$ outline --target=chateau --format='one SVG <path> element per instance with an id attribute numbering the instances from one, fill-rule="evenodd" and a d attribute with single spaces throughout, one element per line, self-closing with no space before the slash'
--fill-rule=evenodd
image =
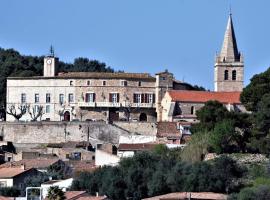
<path id="1" fill-rule="evenodd" d="M 230 14 L 224 38 L 223 45 L 220 54 L 216 56 L 214 79 L 215 92 L 209 92 L 187 91 L 192 87 L 188 84 L 175 80 L 173 74 L 166 71 L 158 73 L 154 76 L 146 73 L 112 73 L 72 72 L 64 73 L 58 71 L 58 59 L 52 53 L 44 58 L 44 71 L 43 76 L 37 77 L 9 77 L 7 80 L 7 108 L 13 107 L 18 110 L 21 105 L 27 105 L 29 110 L 33 113 L 27 113 L 19 120 L 26 121 L 31 121 L 35 113 L 42 107 L 44 113 L 36 120 L 67 121 L 95 121 L 99 120 L 108 121 L 128 120 L 133 121 L 145 121 L 149 122 L 162 121 L 186 120 L 195 118 L 195 111 L 202 107 L 207 100 L 218 100 L 227 106 L 228 109 L 236 109 L 244 111 L 239 100 L 241 92 L 243 88 L 243 57 L 238 51 L 232 20 L 232 16 Z M 16 120 L 13 116 L 8 114 L 6 120 L 11 121 Z"/>

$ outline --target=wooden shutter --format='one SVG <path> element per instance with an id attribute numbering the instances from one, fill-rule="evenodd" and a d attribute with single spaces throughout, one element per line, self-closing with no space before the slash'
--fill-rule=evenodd
<path id="1" fill-rule="evenodd" d="M 112 102 L 112 94 L 110 92 L 109 97 L 109 102 Z"/>
<path id="2" fill-rule="evenodd" d="M 93 102 L 97 101 L 96 100 L 96 95 L 97 94 L 93 93 Z"/>
<path id="3" fill-rule="evenodd" d="M 120 98 L 119 100 L 120 97 L 118 92 L 117 95 L 117 102 L 119 102 Z"/>
<path id="4" fill-rule="evenodd" d="M 133 103 L 137 103 L 136 100 L 136 94 L 133 94 Z"/>
<path id="5" fill-rule="evenodd" d="M 153 100 L 153 103 L 155 103 L 155 94 L 151 94 L 154 96 L 152 96 Z"/>
<path id="6" fill-rule="evenodd" d="M 141 94 L 141 103 L 145 103 L 145 94 Z"/>

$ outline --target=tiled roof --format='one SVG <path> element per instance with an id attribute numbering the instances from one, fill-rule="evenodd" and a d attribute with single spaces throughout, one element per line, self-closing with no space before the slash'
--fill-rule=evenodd
<path id="1" fill-rule="evenodd" d="M 29 170 L 27 170 L 20 168 L 1 168 L 0 171 L 0 178 L 11 178 L 23 173 L 24 173 Z"/>
<path id="2" fill-rule="evenodd" d="M 76 200 L 105 200 L 108 198 L 105 196 L 84 196 L 86 197 L 81 197 Z"/>
<path id="3" fill-rule="evenodd" d="M 143 151 L 144 150 L 151 150 L 158 144 L 148 143 L 139 143 L 131 144 L 121 143 L 123 144 L 119 144 L 118 150 L 123 151 L 132 151 L 139 150 Z"/>
<path id="4" fill-rule="evenodd" d="M 167 199 L 174 200 L 183 200 L 191 198 L 189 199 L 193 200 L 191 199 L 211 200 L 225 200 L 227 199 L 227 195 L 222 194 L 218 193 L 206 192 L 178 192 L 176 193 L 171 193 L 163 195 L 148 198 L 142 199 L 145 200 L 169 200 Z"/>
<path id="5" fill-rule="evenodd" d="M 23 160 L 12 162 L 8 162 L 1 165 L 0 164 L 0 168 L 15 168 L 20 166 L 23 165 L 25 166 L 25 169 L 35 168 L 38 169 L 44 169 L 58 162 L 60 160 L 58 159 L 23 159 Z"/>
<path id="6" fill-rule="evenodd" d="M 0 200 L 14 200 L 16 198 L 12 197 L 8 197 L 0 196 Z"/>
<path id="7" fill-rule="evenodd" d="M 81 161 L 65 161 L 65 163 L 71 167 L 75 172 L 90 171 L 90 172 L 96 170 L 95 162 L 93 161 L 85 161 L 79 160 Z"/>
<path id="8" fill-rule="evenodd" d="M 180 137 L 180 132 L 177 128 L 177 123 L 175 122 L 159 122 L 157 125 L 157 136 L 160 137 Z"/>
<path id="9" fill-rule="evenodd" d="M 86 147 L 91 146 L 91 143 L 84 141 L 77 141 L 79 142 L 73 141 L 67 141 L 69 142 L 57 143 L 49 143 L 47 146 L 47 147 L 52 148 L 82 148 Z"/>
<path id="10" fill-rule="evenodd" d="M 69 191 L 65 192 L 65 194 L 66 200 L 77 199 L 86 194 L 86 191 Z"/>
<path id="11" fill-rule="evenodd" d="M 136 79 L 154 79 L 152 80 L 156 79 L 153 77 L 148 73 L 113 73 L 95 72 L 70 72 L 66 73 L 61 73 L 57 76 L 59 77 L 76 78 L 114 78 L 118 79 L 123 78 L 123 79 L 127 78 Z"/>
<path id="12" fill-rule="evenodd" d="M 222 103 L 240 104 L 240 96 L 241 92 L 218 92 L 198 91 L 178 90 L 172 90 L 168 92 L 173 101 L 185 102 L 189 102 L 204 103 L 210 100 L 216 100 Z"/>

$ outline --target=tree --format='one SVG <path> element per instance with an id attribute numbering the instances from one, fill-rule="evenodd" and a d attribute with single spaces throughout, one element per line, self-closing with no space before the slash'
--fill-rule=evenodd
<path id="1" fill-rule="evenodd" d="M 64 192 L 57 186 L 53 186 L 49 188 L 47 197 L 48 197 L 49 200 L 65 200 L 66 198 Z"/>
<path id="2" fill-rule="evenodd" d="M 270 79 L 270 68 L 268 68 L 265 72 L 255 75 L 252 77 L 250 83 L 244 88 L 242 93 L 241 94 L 241 101 L 247 109 L 254 112 L 255 111 L 256 112 L 258 107 L 257 106 L 260 101 L 265 94 L 270 93 L 270 83 L 269 85 Z"/>
<path id="3" fill-rule="evenodd" d="M 14 104 L 10 105 L 9 105 L 6 111 L 7 114 L 12 115 L 18 122 L 19 120 L 22 116 L 26 114 L 27 111 L 29 106 L 25 104 L 21 104 L 17 106 L 17 109 L 16 107 Z"/>
<path id="4" fill-rule="evenodd" d="M 45 114 L 44 111 L 44 107 L 39 105 L 36 105 L 31 107 L 29 105 L 28 110 L 28 112 L 32 120 L 33 121 L 37 121 L 37 120 L 39 117 L 41 121 L 43 114 Z"/>
<path id="5" fill-rule="evenodd" d="M 204 105 L 205 106 L 196 112 L 197 117 L 200 122 L 199 124 L 193 126 L 191 131 L 192 133 L 202 131 L 208 130 L 206 131 L 213 130 L 216 123 L 221 121 L 229 115 L 229 111 L 223 106 L 223 104 L 217 101 L 209 101 Z"/>

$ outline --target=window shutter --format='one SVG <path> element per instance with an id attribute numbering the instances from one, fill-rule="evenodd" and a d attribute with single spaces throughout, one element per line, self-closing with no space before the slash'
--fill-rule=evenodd
<path id="1" fill-rule="evenodd" d="M 153 102 L 154 104 L 155 102 L 155 94 L 152 94 Z"/>
<path id="2" fill-rule="evenodd" d="M 110 92 L 109 97 L 109 102 L 112 102 L 112 94 Z"/>
<path id="3" fill-rule="evenodd" d="M 93 93 L 93 102 L 97 101 L 96 100 L 96 95 L 97 94 Z"/>
<path id="4" fill-rule="evenodd" d="M 141 103 L 145 103 L 145 94 L 141 94 Z"/>
<path id="5" fill-rule="evenodd" d="M 137 103 L 136 100 L 136 94 L 133 94 L 133 103 Z"/>
<path id="6" fill-rule="evenodd" d="M 119 102 L 119 93 L 117 93 L 117 102 Z"/>

